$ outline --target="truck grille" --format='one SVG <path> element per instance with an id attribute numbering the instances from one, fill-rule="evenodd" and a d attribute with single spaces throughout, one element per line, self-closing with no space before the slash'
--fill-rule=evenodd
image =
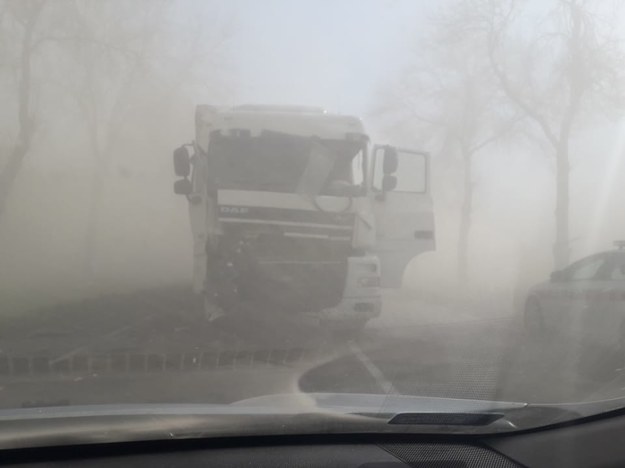
<path id="1" fill-rule="evenodd" d="M 238 271 L 240 293 L 249 299 L 271 304 L 274 300 L 283 308 L 305 312 L 336 306 L 342 297 L 347 275 L 347 259 L 352 252 L 350 236 L 343 239 L 299 237 L 291 237 L 282 230 L 272 228 L 268 231 L 261 226 L 250 229 L 239 225 L 233 226 L 225 224 L 224 231 L 222 257 L 226 250 L 243 240 L 246 254 L 252 256 L 253 271 Z"/>

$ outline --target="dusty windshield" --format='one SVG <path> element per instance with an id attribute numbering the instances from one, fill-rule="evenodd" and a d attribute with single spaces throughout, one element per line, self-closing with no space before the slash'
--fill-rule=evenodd
<path id="1" fill-rule="evenodd" d="M 382 414 L 429 411 L 470 413 L 477 408 L 497 408 L 503 420 L 478 428 L 486 432 L 544 425 L 563 415 L 572 420 L 591 411 L 579 404 L 625 398 L 625 222 L 622 189 L 625 178 L 625 11 L 620 2 L 509 0 L 380 1 L 124 0 L 0 0 L 0 419 L 8 410 L 113 405 L 131 412 L 143 405 L 209 404 L 222 415 L 249 412 L 337 413 Z M 351 431 L 327 420 L 328 432 Z M 417 424 L 409 429 L 424 433 L 435 429 Z M 478 430 L 449 422 L 456 431 Z M 527 408 L 509 416 L 505 408 Z M 285 423 L 280 430 L 303 430 Z"/>
<path id="2" fill-rule="evenodd" d="M 346 140 L 319 140 L 291 135 L 278 135 L 266 134 L 256 137 L 224 137 L 216 134 L 211 138 L 206 156 L 208 161 L 209 173 L 215 180 L 216 187 L 225 190 L 237 190 L 319 194 L 330 189 L 335 182 L 343 181 L 347 184 L 354 184 L 359 174 L 363 173 L 363 158 L 355 160 L 356 153 L 363 149 L 362 145 Z"/>

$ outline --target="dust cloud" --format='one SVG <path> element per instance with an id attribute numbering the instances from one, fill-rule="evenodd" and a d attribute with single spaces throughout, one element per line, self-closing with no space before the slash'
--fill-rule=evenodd
<path id="1" fill-rule="evenodd" d="M 439 129 L 407 116 L 397 127 L 378 108 L 391 105 L 384 94 L 397 83 L 392 74 L 405 78 L 414 58 L 428 43 L 418 39 L 429 27 L 434 8 L 414 6 L 418 2 L 340 2 L 339 12 L 350 14 L 335 19 L 331 2 L 269 2 L 269 8 L 250 1 L 78 2 L 63 1 L 0 1 L 0 97 L 5 104 L 0 111 L 0 171 L 7 172 L 17 147 L 27 146 L 0 216 L 0 307 L 7 312 L 96 295 L 191 282 L 192 245 L 186 199 L 173 194 L 172 149 L 193 139 L 193 112 L 196 104 L 311 104 L 362 116 L 370 133 L 382 142 L 428 150 L 432 156 L 432 182 L 436 224 L 437 250 L 413 260 L 405 276 L 405 288 L 436 301 L 458 296 L 508 309 L 527 287 L 546 278 L 553 267 L 554 218 L 556 169 L 552 152 L 541 140 L 540 129 L 526 117 L 517 136 L 489 146 L 474 157 L 472 171 L 473 197 L 466 283 L 458 280 L 458 233 L 463 199 L 461 158 L 447 153 Z M 611 248 L 612 241 L 625 236 L 621 189 L 625 174 L 622 128 L 618 118 L 591 121 L 586 132 L 580 117 L 571 139 L 571 259 Z M 33 54 L 25 58 L 20 45 L 31 24 Z M 25 83 L 24 59 L 33 71 Z M 88 240 L 92 210 L 94 238 Z M 101 184 L 101 191 L 94 195 L 94 184 Z M 28 117 L 20 120 L 20 105 Z M 406 101 L 421 98 L 418 91 Z M 486 78 L 482 86 L 496 86 Z M 519 110 L 507 101 L 507 109 Z M 301 25 L 307 34 L 296 33 Z M 28 103 L 22 93 L 28 88 Z"/>

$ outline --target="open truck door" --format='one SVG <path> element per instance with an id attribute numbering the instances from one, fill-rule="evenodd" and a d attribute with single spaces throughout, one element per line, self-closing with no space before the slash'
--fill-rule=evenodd
<path id="1" fill-rule="evenodd" d="M 371 184 L 376 225 L 376 240 L 375 251 L 381 261 L 381 287 L 392 288 L 401 287 L 404 272 L 409 262 L 421 253 L 435 249 L 435 233 L 434 218 L 429 179 L 430 166 L 429 155 L 424 152 L 395 148 L 391 146 L 373 146 Z"/>

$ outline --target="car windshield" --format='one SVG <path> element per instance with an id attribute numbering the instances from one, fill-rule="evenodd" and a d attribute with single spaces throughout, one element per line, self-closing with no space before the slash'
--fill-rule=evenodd
<path id="1" fill-rule="evenodd" d="M 214 423 L 234 418 L 228 434 L 407 431 L 417 433 L 515 431 L 625 408 L 625 221 L 622 190 L 625 180 L 625 10 L 623 3 L 564 0 L 442 0 L 434 2 L 359 0 L 0 0 L 0 421 L 0 448 L 20 421 L 63 415 L 193 414 L 208 416 L 190 434 L 213 435 Z M 416 415 L 434 413 L 446 416 L 435 423 Z M 338 418 L 348 412 L 364 419 Z"/>

